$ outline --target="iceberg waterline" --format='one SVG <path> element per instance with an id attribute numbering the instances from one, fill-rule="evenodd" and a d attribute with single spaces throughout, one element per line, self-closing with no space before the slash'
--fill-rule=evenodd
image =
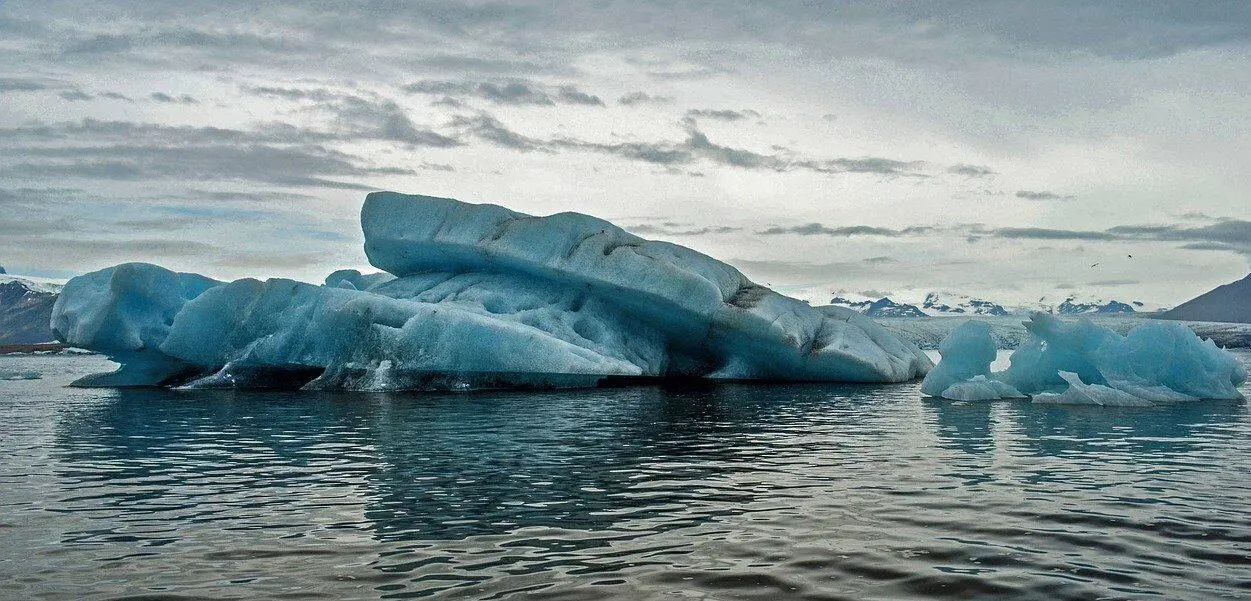
<path id="1" fill-rule="evenodd" d="M 573 212 L 537 218 L 492 205 L 386 192 L 369 194 L 361 211 L 366 253 L 371 263 L 388 273 L 363 275 L 351 269 L 333 273 L 322 286 L 283 279 L 220 282 L 147 264 L 123 264 L 70 280 L 53 310 L 52 329 L 66 343 L 102 352 L 121 364 L 119 371 L 85 378 L 78 384 L 102 386 L 160 385 L 258 387 L 295 384 L 314 389 L 383 390 L 531 386 L 542 387 L 591 386 L 613 377 L 684 377 L 897 383 L 923 376 L 933 365 L 921 351 L 859 313 L 836 307 L 816 308 L 753 283 L 731 266 L 684 247 L 637 237 L 606 221 Z"/>
<path id="2" fill-rule="evenodd" d="M 951 332 L 940 344 L 941 361 L 924 379 L 921 392 L 930 396 L 966 401 L 1032 397 L 1035 403 L 1086 404 L 1114 406 L 1144 406 L 1201 399 L 1242 399 L 1237 387 L 1248 378 L 1245 370 L 1234 357 L 1208 340 L 1203 340 L 1183 324 L 1165 322 L 1143 323 L 1123 335 L 1085 319 L 1070 324 L 1046 313 L 1034 313 L 1025 325 L 1029 335 L 1011 355 L 1009 369 L 992 373 L 989 367 L 996 355 L 988 324 L 970 320 Z"/>

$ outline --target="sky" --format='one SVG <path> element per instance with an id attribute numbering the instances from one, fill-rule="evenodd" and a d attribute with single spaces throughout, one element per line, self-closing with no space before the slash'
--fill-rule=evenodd
<path id="1" fill-rule="evenodd" d="M 1014 303 L 1078 296 L 1172 305 L 1247 274 L 1251 246 L 1251 2 L 764 2 L 696 1 L 490 2 L 147 0 L 141 2 L 0 0 L 0 263 L 11 273 L 62 278 L 126 261 L 144 261 L 221 278 L 285 276 L 315 282 L 339 267 L 367 268 L 358 221 L 363 195 L 381 189 L 493 203 L 536 215 L 572 210 L 606 218 L 641 236 L 680 243 L 730 263 L 758 282 L 818 303 L 834 295 L 918 300 L 930 291 L 949 291 Z"/>

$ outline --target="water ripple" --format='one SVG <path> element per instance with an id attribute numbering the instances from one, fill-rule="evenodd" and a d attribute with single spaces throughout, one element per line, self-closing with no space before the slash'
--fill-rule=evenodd
<path id="1" fill-rule="evenodd" d="M 1251 597 L 1251 420 L 1245 403 L 1196 403 L 1159 409 L 1040 407 L 1018 403 L 968 404 L 922 400 L 916 386 L 707 385 L 515 394 L 418 395 L 62 389 L 76 375 L 102 370 L 97 357 L 4 357 L 15 369 L 44 371 L 44 380 L 0 383 L 0 559 L 0 599 L 182 599 L 517 598 L 556 599 L 721 598 L 746 599 L 1199 599 Z"/>

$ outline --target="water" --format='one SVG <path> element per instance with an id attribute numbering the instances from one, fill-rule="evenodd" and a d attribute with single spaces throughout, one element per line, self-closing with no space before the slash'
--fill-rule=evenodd
<path id="1" fill-rule="evenodd" d="M 1180 599 L 1251 598 L 1251 419 L 1245 402 L 1203 402 L 1158 409 L 1054 407 L 1012 402 L 969 404 L 921 400 L 917 386 L 723 385 L 461 395 L 118 391 L 62 388 L 74 377 L 106 367 L 99 357 L 0 357 L 0 370 L 45 372 L 44 380 L 0 382 L 0 599 L 351 599 L 355 598 L 718 599 Z"/>

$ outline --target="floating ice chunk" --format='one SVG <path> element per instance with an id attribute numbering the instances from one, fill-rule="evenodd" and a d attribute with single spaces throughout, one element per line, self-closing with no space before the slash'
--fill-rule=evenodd
<path id="1" fill-rule="evenodd" d="M 985 401 L 1014 398 L 1026 398 L 1026 396 L 1010 385 L 997 380 L 991 379 L 984 375 L 978 375 L 969 379 L 951 384 L 937 396 L 947 399 L 962 401 Z"/>
<path id="2" fill-rule="evenodd" d="M 1129 393 L 1102 385 L 1084 384 L 1076 373 L 1065 371 L 1061 371 L 1057 374 L 1070 385 L 1063 393 L 1039 393 L 1033 397 L 1033 402 L 1041 404 L 1063 404 L 1086 405 L 1115 406 L 1153 406 L 1152 402 Z"/>
<path id="3" fill-rule="evenodd" d="M 1202 340 L 1183 324 L 1162 321 L 1137 326 L 1123 338 L 1113 339 L 1092 358 L 1100 373 L 1111 386 L 1128 391 L 1132 388 L 1147 394 L 1160 394 L 1151 390 L 1163 387 L 1192 398 L 1217 399 L 1238 399 L 1243 397 L 1236 388 L 1248 377 L 1245 370 L 1231 354 L 1219 348 L 1210 340 Z"/>
<path id="4" fill-rule="evenodd" d="M 221 282 L 196 274 L 174 272 L 155 265 L 140 263 L 127 263 L 75 277 L 65 285 L 53 307 L 51 318 L 52 329 L 57 338 L 65 343 L 103 353 L 122 365 L 117 372 L 84 377 L 74 383 L 85 386 L 139 386 L 159 384 L 187 369 L 185 363 L 158 350 L 168 334 L 175 317 L 186 302 Z"/>
<path id="5" fill-rule="evenodd" d="M 938 365 L 927 374 L 922 384 L 922 392 L 929 396 L 939 396 L 951 398 L 944 393 L 955 384 L 977 377 L 990 375 L 990 366 L 996 356 L 996 346 L 991 337 L 989 324 L 971 319 L 955 329 L 941 342 L 939 351 L 942 359 Z"/>
<path id="6" fill-rule="evenodd" d="M 1183 325 L 1164 321 L 1139 324 L 1124 336 L 1084 319 L 1068 324 L 1049 314 L 1034 313 L 1025 325 L 1030 335 L 1010 357 L 1011 366 L 1005 371 L 986 375 L 987 384 L 994 381 L 1036 398 L 1037 402 L 1136 405 L 1167 403 L 1199 399 L 1242 399 L 1237 387 L 1246 380 L 1246 371 L 1229 353 L 1200 338 Z M 961 326 L 942 342 L 942 360 L 923 383 L 923 392 L 932 395 L 940 386 L 944 389 L 937 395 L 949 398 L 990 395 L 991 391 L 980 382 L 977 386 L 961 384 L 960 377 L 986 368 L 993 353 L 987 354 L 989 334 L 971 326 Z"/>

